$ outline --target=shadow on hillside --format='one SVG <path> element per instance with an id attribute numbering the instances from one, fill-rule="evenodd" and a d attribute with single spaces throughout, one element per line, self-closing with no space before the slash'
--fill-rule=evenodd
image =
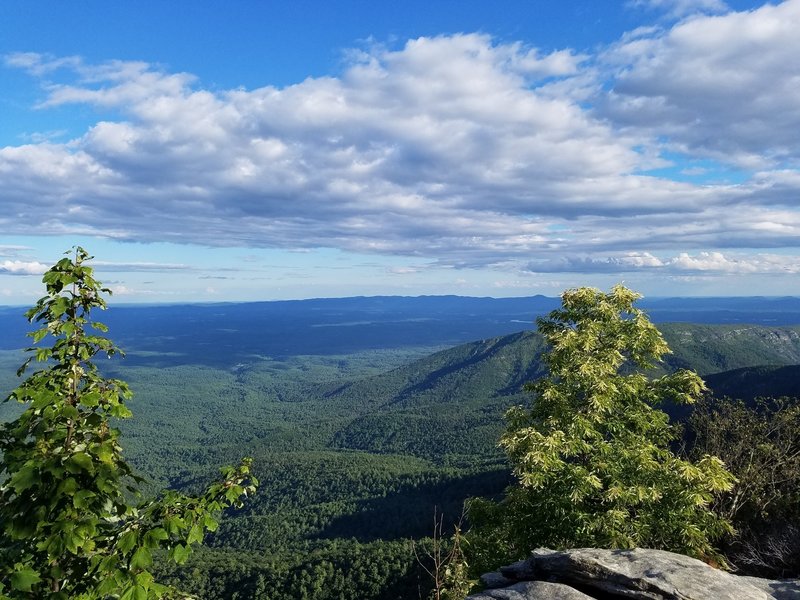
<path id="1" fill-rule="evenodd" d="M 532 332 L 524 331 L 489 340 L 481 343 L 474 343 L 475 349 L 470 356 L 458 362 L 446 365 L 429 373 L 421 382 L 407 387 L 403 392 L 404 396 L 408 396 L 435 388 L 438 382 L 451 374 L 463 372 L 476 365 L 493 358 L 505 347 L 517 344 L 525 338 L 533 336 Z"/>
<path id="2" fill-rule="evenodd" d="M 469 497 L 498 497 L 512 481 L 511 474 L 503 468 L 491 471 L 470 475 L 418 486 L 404 486 L 383 497 L 359 501 L 356 512 L 336 518 L 314 537 L 324 539 L 353 538 L 361 542 L 380 540 L 394 540 L 411 537 L 419 538 L 432 536 L 434 511 L 444 515 L 445 531 L 449 534 L 461 516 L 464 502 Z"/>

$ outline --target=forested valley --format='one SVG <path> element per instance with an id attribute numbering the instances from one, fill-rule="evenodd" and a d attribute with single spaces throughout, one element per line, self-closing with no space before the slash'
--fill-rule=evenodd
<path id="1" fill-rule="evenodd" d="M 105 374 L 127 381 L 135 395 L 129 404 L 135 418 L 119 422 L 126 457 L 146 480 L 145 489 L 153 493 L 164 487 L 198 491 L 217 475 L 218 468 L 250 455 L 259 484 L 257 494 L 238 509 L 229 509 L 218 528 L 183 567 L 155 563 L 157 578 L 205 599 L 426 599 L 432 583 L 411 548 L 411 539 L 424 550 L 433 530 L 435 514 L 442 514 L 448 527 L 459 520 L 467 497 L 498 497 L 512 479 L 497 441 L 505 426 L 503 415 L 510 406 L 531 403 L 523 385 L 542 376 L 544 343 L 531 324 L 534 318 L 555 306 L 558 300 L 543 298 L 497 300 L 454 298 L 324 300 L 281 304 L 111 308 L 103 320 L 128 356 L 99 363 Z M 800 397 L 800 301 L 789 299 L 732 302 L 726 300 L 655 302 L 651 306 L 654 315 L 696 320 L 658 324 L 671 349 L 661 372 L 688 367 L 697 371 L 718 395 L 752 400 L 762 396 Z M 26 324 L 19 309 L 0 309 L 4 327 L 0 342 L 0 389 L 5 397 L 16 385 Z M 2 419 L 12 419 L 21 408 L 9 402 L 0 406 Z M 686 409 L 665 407 L 675 419 L 686 419 Z"/>

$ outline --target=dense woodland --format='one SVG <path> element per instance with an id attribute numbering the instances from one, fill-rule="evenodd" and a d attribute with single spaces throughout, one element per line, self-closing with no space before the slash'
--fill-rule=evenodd
<path id="1" fill-rule="evenodd" d="M 343 344 L 340 326 L 312 328 L 339 336 L 325 351 L 287 342 L 275 353 L 275 341 L 291 334 L 291 320 L 280 322 L 286 332 L 269 329 L 275 324 L 230 323 L 231 331 L 219 332 L 224 315 L 176 337 L 166 324 L 144 309 L 137 309 L 148 334 L 142 337 L 142 323 L 119 324 L 128 358 L 101 362 L 103 373 L 126 380 L 136 395 L 129 405 L 136 416 L 120 423 L 126 457 L 147 480 L 146 490 L 153 493 L 164 487 L 198 491 L 217 474 L 218 467 L 252 455 L 260 489 L 241 509 L 229 511 L 218 530 L 206 537 L 206 545 L 182 567 L 156 566 L 158 577 L 202 598 L 425 599 L 432 583 L 412 552 L 410 539 L 429 545 L 435 509 L 444 513 L 448 525 L 458 520 L 467 497 L 498 497 L 512 479 L 497 441 L 505 426 L 502 414 L 512 405 L 531 403 L 523 385 L 542 376 L 543 338 L 528 330 L 442 349 L 461 334 L 432 335 L 429 322 L 404 339 L 389 339 L 378 329 L 416 327 L 418 316 L 410 315 L 404 325 L 354 325 L 371 333 L 361 338 L 350 328 Z M 799 396 L 800 327 L 664 324 L 659 326 L 674 353 L 667 356 L 662 373 L 686 366 L 697 370 L 721 396 L 732 395 L 750 402 L 757 396 Z M 21 354 L 5 337 L 0 355 L 0 390 L 4 395 L 15 386 Z M 21 407 L 4 404 L 0 416 L 13 419 Z M 676 407 L 665 407 L 677 419 L 687 420 L 689 413 Z M 767 527 L 769 512 L 761 511 L 753 527 Z M 779 517 L 792 520 L 797 516 L 784 506 Z M 228 350 L 242 339 L 247 352 Z"/>

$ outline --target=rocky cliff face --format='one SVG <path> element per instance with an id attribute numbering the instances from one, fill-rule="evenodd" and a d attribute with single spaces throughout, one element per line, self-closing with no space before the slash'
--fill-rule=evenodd
<path id="1" fill-rule="evenodd" d="M 606 550 L 589 548 L 564 551 L 536 549 L 529 558 L 481 577 L 488 590 L 469 597 L 469 600 L 606 600 L 620 598 L 642 600 L 800 600 L 800 580 L 771 580 L 738 576 L 712 567 L 698 560 L 681 555 L 659 550 L 642 549 L 624 550 Z"/>

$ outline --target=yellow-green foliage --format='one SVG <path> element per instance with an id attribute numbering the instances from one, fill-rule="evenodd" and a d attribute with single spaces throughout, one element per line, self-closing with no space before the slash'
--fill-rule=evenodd
<path id="1" fill-rule="evenodd" d="M 666 549 L 700 557 L 715 555 L 711 542 L 731 527 L 708 508 L 716 493 L 729 489 L 734 481 L 719 459 L 705 455 L 696 464 L 676 457 L 668 447 L 674 436 L 666 414 L 654 407 L 663 400 L 690 403 L 700 397 L 706 387 L 698 375 L 688 370 L 649 380 L 641 371 L 653 367 L 669 349 L 655 326 L 632 304 L 640 296 L 619 285 L 608 294 L 586 287 L 563 293 L 562 307 L 536 323 L 551 346 L 544 358 L 550 373 L 527 387 L 534 395 L 532 409 L 514 408 L 507 413 L 508 427 L 501 439 L 518 482 L 501 502 L 474 501 L 470 513 L 475 526 L 470 539 L 477 555 L 472 562 L 487 568 L 492 561 L 524 556 L 535 547 L 646 547 Z"/>

